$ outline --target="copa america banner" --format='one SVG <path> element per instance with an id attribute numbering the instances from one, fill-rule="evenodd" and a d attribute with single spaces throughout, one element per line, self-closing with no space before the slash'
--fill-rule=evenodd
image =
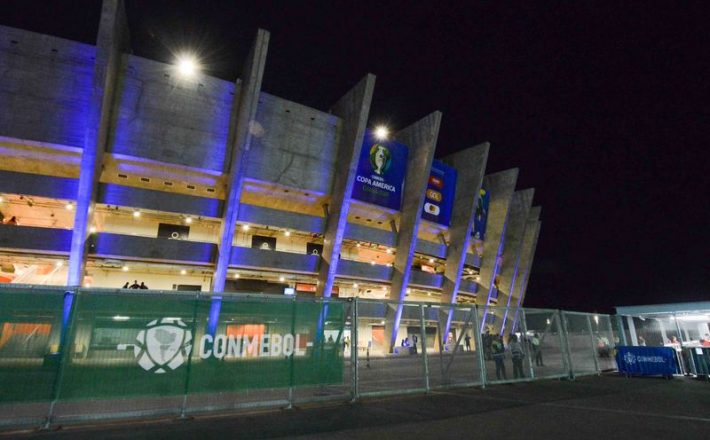
<path id="1" fill-rule="evenodd" d="M 671 376 L 677 373 L 677 366 L 675 348 L 663 347 L 617 346 L 616 360 L 619 372 L 629 375 L 652 375 Z"/>
<path id="2" fill-rule="evenodd" d="M 474 219 L 473 234 L 474 239 L 485 240 L 486 227 L 490 201 L 490 193 L 486 188 L 481 187 L 479 196 Z"/>
<path id="3" fill-rule="evenodd" d="M 422 218 L 445 226 L 449 226 L 452 212 L 455 192 L 456 187 L 457 173 L 455 169 L 446 165 L 442 161 L 434 160 L 432 166 L 426 192 L 425 202 L 423 208 Z"/>
<path id="4" fill-rule="evenodd" d="M 400 211 L 402 193 L 407 164 L 408 150 L 406 146 L 395 141 L 380 141 L 375 139 L 372 133 L 368 131 L 365 136 L 352 193 L 352 198 L 365 202 Z"/>

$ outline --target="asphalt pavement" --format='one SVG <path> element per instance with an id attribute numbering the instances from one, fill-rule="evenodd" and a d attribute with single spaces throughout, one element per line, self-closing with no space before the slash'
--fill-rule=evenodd
<path id="1" fill-rule="evenodd" d="M 0 433 L 0 438 L 35 439 L 117 439 L 148 440 L 286 438 L 337 439 L 414 438 L 550 439 L 554 438 L 595 439 L 635 438 L 652 439 L 701 439 L 710 437 L 710 383 L 687 378 L 668 380 L 653 378 L 625 378 L 610 374 L 578 378 L 574 381 L 553 380 L 492 386 L 485 389 L 475 388 L 454 389 L 401 397 L 364 399 L 356 403 L 296 407 L 292 409 L 202 416 L 185 421 L 170 419 L 91 425 L 68 426 L 49 432 L 27 430 Z"/>

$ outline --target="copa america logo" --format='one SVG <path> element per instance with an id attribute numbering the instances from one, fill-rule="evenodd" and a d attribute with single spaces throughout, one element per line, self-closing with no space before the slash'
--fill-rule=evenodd
<path id="1" fill-rule="evenodd" d="M 628 364 L 635 364 L 637 360 L 635 355 L 630 352 L 628 352 L 624 354 L 624 361 Z"/>
<path id="2" fill-rule="evenodd" d="M 134 346 L 134 355 L 140 365 L 144 370 L 158 374 L 165 373 L 170 370 L 174 370 L 182 365 L 188 358 L 192 349 L 192 333 L 180 318 L 163 318 L 151 321 L 147 324 L 145 329 L 140 331 L 136 337 L 137 342 Z"/>

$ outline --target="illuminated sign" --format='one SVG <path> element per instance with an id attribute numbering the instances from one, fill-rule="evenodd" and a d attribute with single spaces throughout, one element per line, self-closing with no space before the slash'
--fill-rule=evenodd
<path id="1" fill-rule="evenodd" d="M 401 205 L 401 198 L 407 163 L 408 150 L 406 146 L 395 141 L 380 141 L 375 139 L 371 132 L 367 132 L 365 136 L 352 193 L 352 198 L 365 202 L 400 211 Z"/>
<path id="2" fill-rule="evenodd" d="M 455 169 L 446 165 L 440 161 L 434 160 L 432 164 L 428 185 L 425 195 L 425 201 L 423 209 L 422 218 L 446 226 L 450 224 L 456 186 L 457 173 Z"/>

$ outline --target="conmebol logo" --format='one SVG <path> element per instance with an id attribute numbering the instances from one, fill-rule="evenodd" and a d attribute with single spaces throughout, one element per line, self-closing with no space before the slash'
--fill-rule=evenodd
<path id="1" fill-rule="evenodd" d="M 137 342 L 134 346 L 134 354 L 139 364 L 144 370 L 158 374 L 162 374 L 169 370 L 174 370 L 183 364 L 188 358 L 192 349 L 192 334 L 183 321 L 178 318 L 163 318 L 150 321 L 144 330 L 141 330 L 137 336 Z"/>

